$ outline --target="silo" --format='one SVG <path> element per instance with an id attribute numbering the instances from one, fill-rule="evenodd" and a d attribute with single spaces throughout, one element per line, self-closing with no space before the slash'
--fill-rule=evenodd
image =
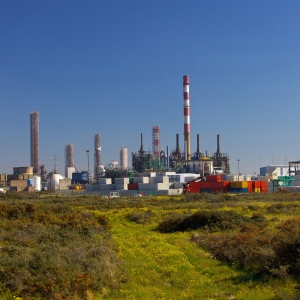
<path id="1" fill-rule="evenodd" d="M 123 168 L 124 169 L 128 168 L 128 149 L 126 147 L 122 147 L 120 150 L 120 168 Z"/>

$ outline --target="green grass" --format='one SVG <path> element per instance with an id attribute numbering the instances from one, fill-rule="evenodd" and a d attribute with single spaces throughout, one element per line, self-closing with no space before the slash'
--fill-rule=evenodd
<path id="1" fill-rule="evenodd" d="M 108 199 L 96 197 L 73 197 L 46 195 L 42 194 L 36 197 L 20 194 L 16 200 L 10 195 L 11 200 L 4 198 L 0 201 L 14 201 L 38 204 L 42 202 L 45 207 L 59 205 L 71 206 L 74 211 L 80 210 L 88 211 L 108 217 L 113 240 L 118 250 L 117 255 L 124 261 L 126 269 L 126 279 L 116 289 L 106 286 L 99 293 L 88 291 L 85 298 L 90 300 L 107 299 L 171 299 L 221 299 L 228 300 L 249 299 L 292 300 L 297 282 L 290 277 L 279 279 L 266 279 L 243 271 L 213 258 L 212 254 L 199 247 L 191 241 L 191 237 L 200 231 L 190 231 L 171 233 L 160 233 L 156 228 L 161 221 L 175 216 L 194 213 L 200 210 L 216 210 L 220 211 L 231 210 L 250 218 L 254 213 L 262 213 L 268 220 L 272 220 L 268 226 L 272 230 L 276 230 L 276 226 L 282 221 L 292 218 L 300 213 L 300 195 L 281 194 L 267 195 L 200 195 L 185 197 L 151 197 Z M 0 299 L 14 299 L 8 290 Z"/>
<path id="2" fill-rule="evenodd" d="M 122 209 L 117 211 L 110 211 L 108 215 L 111 221 L 113 237 L 120 249 L 120 255 L 125 261 L 128 273 L 128 282 L 123 285 L 120 291 L 115 291 L 106 298 L 111 299 L 234 299 L 274 299 L 276 293 L 285 289 L 292 290 L 295 284 L 292 280 L 280 281 L 272 280 L 268 282 L 263 282 L 262 278 L 254 278 L 243 272 L 230 267 L 226 264 L 213 259 L 209 253 L 203 250 L 190 241 L 192 232 L 180 232 L 168 234 L 162 234 L 155 231 L 156 224 L 138 224 L 128 221 L 125 217 L 129 209 Z"/>

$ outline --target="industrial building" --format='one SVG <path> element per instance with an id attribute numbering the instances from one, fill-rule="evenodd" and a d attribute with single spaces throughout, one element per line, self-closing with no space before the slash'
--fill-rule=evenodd
<path id="1" fill-rule="evenodd" d="M 138 172 L 153 171 L 174 171 L 178 173 L 190 172 L 199 173 L 203 175 L 218 173 L 230 174 L 229 153 L 222 153 L 220 149 L 220 134 L 217 135 L 217 149 L 215 153 L 200 152 L 200 135 L 197 134 L 197 151 L 191 154 L 191 136 L 190 131 L 191 127 L 190 120 L 190 81 L 188 75 L 183 75 L 183 97 L 184 107 L 183 111 L 184 119 L 184 148 L 182 152 L 179 145 L 179 134 L 176 134 L 176 148 L 172 150 L 170 155 L 161 150 L 160 131 L 159 126 L 154 126 L 152 130 L 152 152 L 145 152 L 143 145 L 143 139 L 141 133 L 141 144 L 139 152 L 132 153 L 132 166 L 134 170 Z"/>

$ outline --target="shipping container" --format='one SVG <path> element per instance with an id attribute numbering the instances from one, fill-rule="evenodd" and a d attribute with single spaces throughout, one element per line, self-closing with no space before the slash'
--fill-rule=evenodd
<path id="1" fill-rule="evenodd" d="M 234 181 L 230 182 L 230 189 L 233 188 L 244 189 L 248 189 L 248 185 L 247 181 Z"/>
<path id="2" fill-rule="evenodd" d="M 205 189 L 211 189 L 212 187 L 211 182 L 204 181 L 200 181 L 200 189 L 204 188 Z"/>
<path id="3" fill-rule="evenodd" d="M 201 188 L 200 191 L 200 193 L 212 193 L 212 189 L 210 188 Z"/>
<path id="4" fill-rule="evenodd" d="M 252 186 L 253 190 L 255 188 L 260 188 L 261 186 L 261 181 L 252 181 Z"/>
<path id="5" fill-rule="evenodd" d="M 220 182 L 211 182 L 211 188 L 214 189 L 229 189 L 230 187 L 230 182 L 228 181 L 224 181 Z"/>
<path id="6" fill-rule="evenodd" d="M 131 183 L 133 184 L 128 184 L 128 190 L 138 190 L 138 183 Z"/>
<path id="7" fill-rule="evenodd" d="M 129 178 L 115 178 L 115 184 L 127 184 L 125 185 L 129 184 Z"/>
<path id="8" fill-rule="evenodd" d="M 206 181 L 209 182 L 221 182 L 222 180 L 222 175 L 207 175 L 206 177 Z"/>
<path id="9" fill-rule="evenodd" d="M 230 188 L 230 192 L 233 193 L 248 193 L 248 188 Z"/>
<path id="10" fill-rule="evenodd" d="M 190 192 L 193 193 L 200 193 L 200 182 L 192 182 L 189 184 L 190 188 Z"/>

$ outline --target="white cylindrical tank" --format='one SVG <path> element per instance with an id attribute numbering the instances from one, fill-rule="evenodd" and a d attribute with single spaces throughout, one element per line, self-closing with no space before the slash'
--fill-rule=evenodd
<path id="1" fill-rule="evenodd" d="M 37 176 L 32 177 L 35 179 L 34 182 L 34 190 L 37 191 L 41 191 L 41 177 Z"/>
<path id="2" fill-rule="evenodd" d="M 121 148 L 120 153 L 120 167 L 123 168 L 128 168 L 128 149 L 126 147 L 122 147 L 124 148 Z"/>
<path id="3" fill-rule="evenodd" d="M 55 190 L 59 189 L 59 181 L 60 179 L 64 179 L 64 178 L 61 174 L 55 173 L 56 174 L 52 174 L 48 177 L 47 182 L 47 190 Z"/>

